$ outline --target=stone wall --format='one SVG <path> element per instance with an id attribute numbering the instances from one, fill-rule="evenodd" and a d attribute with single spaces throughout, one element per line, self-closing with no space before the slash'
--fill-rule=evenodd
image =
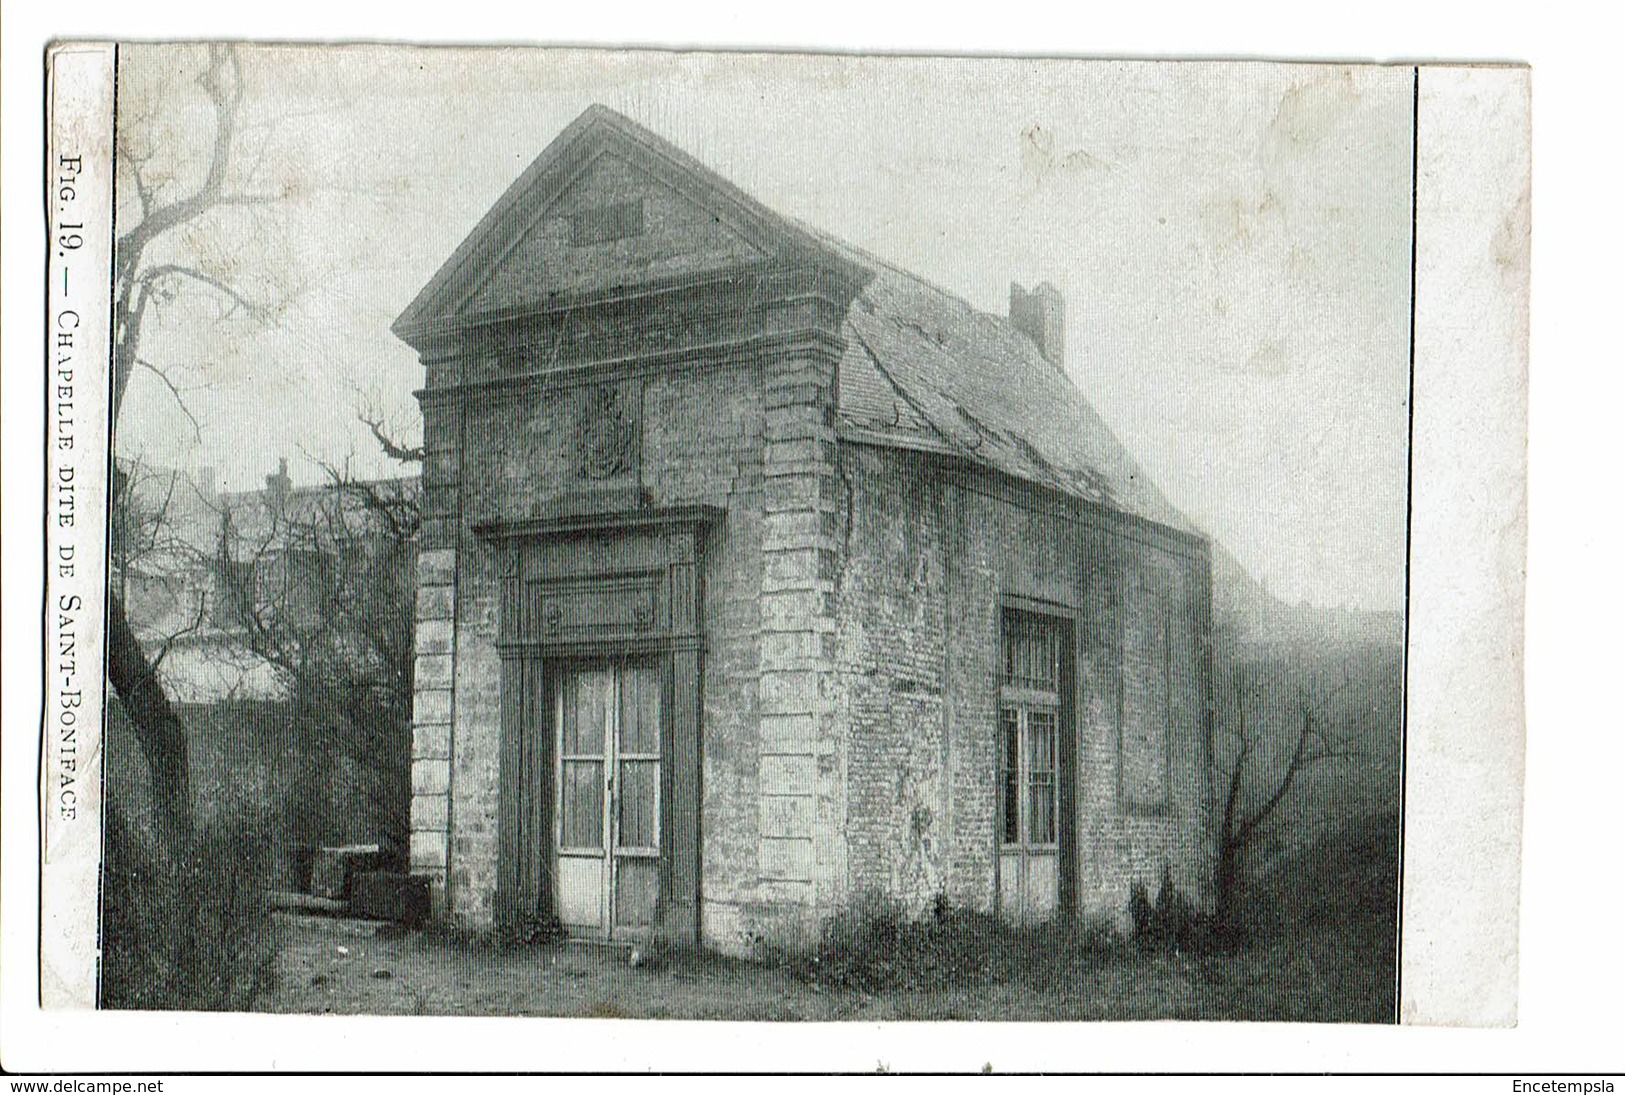
<path id="1" fill-rule="evenodd" d="M 570 387 L 533 385 L 451 398 L 467 402 L 466 425 L 460 413 L 426 414 L 426 441 L 430 448 L 464 428 L 468 436 L 458 462 L 426 461 L 425 473 L 460 489 L 430 495 L 445 499 L 446 526 L 427 520 L 424 537 L 437 545 L 450 537 L 457 549 L 425 546 L 419 613 L 413 816 L 413 869 L 449 884 L 449 910 L 455 922 L 475 929 L 491 925 L 496 880 L 501 663 L 496 644 L 501 605 L 496 550 L 472 531 L 484 521 L 537 515 L 570 486 Z M 762 577 L 763 435 L 760 367 L 746 361 L 708 361 L 636 379 L 641 388 L 641 487 L 653 507 L 704 504 L 726 509 L 727 517 L 707 547 L 703 582 L 707 640 L 703 713 L 702 874 L 710 916 L 724 935 L 745 930 L 730 924 L 730 907 L 757 905 L 758 779 L 756 697 L 760 663 L 759 599 Z"/>
<path id="2" fill-rule="evenodd" d="M 1086 915 L 1125 916 L 1131 882 L 1142 879 L 1154 895 L 1165 864 L 1188 896 L 1207 901 L 1212 857 L 1205 713 L 1207 557 L 1198 542 L 1114 515 L 1069 511 L 1024 486 L 977 473 L 966 475 L 936 456 L 845 444 L 841 449 L 843 565 L 837 589 L 836 676 L 833 687 L 846 792 L 850 895 L 883 891 L 918 913 L 938 894 L 984 910 L 996 903 L 997 701 L 1002 652 L 1000 631 L 1003 600 L 1011 596 L 1071 607 L 1076 637 L 1076 852 L 1078 909 Z M 1125 794 L 1124 740 L 1166 742 L 1162 800 Z"/>
<path id="3" fill-rule="evenodd" d="M 772 367 L 735 359 L 642 376 L 640 484 L 652 506 L 711 504 L 727 513 L 705 554 L 701 841 L 701 938 L 724 950 L 747 952 L 756 939 L 795 943 L 863 891 L 883 891 L 919 912 L 939 893 L 982 909 L 995 904 L 996 718 L 1002 600 L 1011 595 L 1076 608 L 1077 899 L 1085 913 L 1121 915 L 1134 879 L 1154 889 L 1166 863 L 1185 892 L 1205 901 L 1212 852 L 1203 718 L 1206 556 L 1189 541 L 1125 519 L 1063 513 L 1021 485 L 955 470 L 938 456 L 835 443 L 823 416 L 774 392 L 823 397 L 814 362 Z M 431 413 L 425 496 L 439 500 L 447 523 L 426 522 L 419 609 L 412 850 L 414 870 L 430 875 L 456 923 L 489 926 L 496 889 L 500 673 L 496 643 L 500 585 L 494 551 L 471 531 L 484 520 L 537 514 L 566 489 L 568 388 L 538 386 L 466 397 L 468 413 Z M 435 447 L 465 428 L 469 437 L 460 462 L 435 460 Z M 1167 765 L 1160 781 L 1144 771 L 1161 741 Z M 455 553 L 433 539 L 442 528 L 460 545 Z"/>

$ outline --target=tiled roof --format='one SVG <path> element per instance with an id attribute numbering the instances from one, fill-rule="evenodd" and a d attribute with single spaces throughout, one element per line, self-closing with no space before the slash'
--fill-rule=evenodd
<path id="1" fill-rule="evenodd" d="M 1158 490 L 1068 377 L 1046 360 L 1031 339 L 1003 317 L 991 315 L 912 274 L 823 233 L 817 233 L 827 245 L 874 272 L 849 312 L 846 327 L 848 345 L 840 366 L 840 418 L 847 435 L 879 443 L 951 453 L 1016 477 L 1188 532 L 1196 529 Z"/>

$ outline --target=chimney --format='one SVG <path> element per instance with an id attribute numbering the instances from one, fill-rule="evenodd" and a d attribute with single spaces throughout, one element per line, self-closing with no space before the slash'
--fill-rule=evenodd
<path id="1" fill-rule="evenodd" d="M 283 456 L 279 461 L 278 473 L 265 477 L 266 501 L 275 513 L 283 508 L 291 488 L 291 480 L 288 474 L 288 460 Z"/>
<path id="2" fill-rule="evenodd" d="M 1045 359 L 1060 372 L 1065 372 L 1064 337 L 1064 299 L 1056 288 L 1046 281 L 1038 284 L 1029 292 L 1018 283 L 1012 282 L 1010 288 L 1010 319 L 1013 325 L 1031 339 Z"/>

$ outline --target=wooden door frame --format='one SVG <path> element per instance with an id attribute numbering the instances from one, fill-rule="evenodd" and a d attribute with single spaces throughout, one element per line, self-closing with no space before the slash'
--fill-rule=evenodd
<path id="1" fill-rule="evenodd" d="M 1003 770 L 1004 650 L 1006 614 L 1014 612 L 1047 617 L 1059 627 L 1059 666 L 1056 710 L 1057 758 L 1057 914 L 1064 918 L 1076 915 L 1080 862 L 1077 837 L 1079 792 L 1078 741 L 1080 683 L 1082 670 L 1077 639 L 1082 627 L 1077 607 L 1011 594 L 1004 594 L 999 603 L 994 707 L 997 757 L 994 776 L 998 779 Z M 1003 850 L 1003 786 L 996 788 L 993 845 L 993 906 L 998 912 L 1002 888 L 1000 875 Z"/>
<path id="2" fill-rule="evenodd" d="M 566 759 L 562 752 L 565 679 L 575 673 L 607 669 L 611 683 L 611 696 L 605 710 L 600 778 L 605 780 L 601 806 L 599 858 L 604 865 L 599 924 L 602 939 L 644 939 L 653 928 L 633 928 L 617 924 L 616 886 L 620 858 L 648 859 L 648 853 L 628 853 L 620 842 L 620 814 L 621 774 L 618 766 L 625 760 L 620 744 L 621 690 L 628 667 L 653 668 L 655 684 L 660 693 L 659 740 L 655 755 L 634 757 L 634 761 L 654 760 L 663 772 L 670 741 L 668 714 L 670 705 L 666 690 L 665 657 L 636 653 L 605 656 L 596 653 L 580 658 L 554 658 L 552 672 L 546 676 L 550 697 L 543 700 L 553 710 L 550 740 L 554 749 L 550 783 L 540 791 L 549 796 L 553 824 L 544 835 L 547 842 L 536 850 L 555 862 L 567 853 L 562 849 L 563 767 Z M 662 777 L 654 798 L 656 842 L 653 859 L 665 859 L 663 820 L 666 809 L 661 797 L 666 780 Z M 551 889 L 539 897 L 552 897 Z M 663 862 L 656 869 L 665 871 Z"/>
<path id="3" fill-rule="evenodd" d="M 696 943 L 699 935 L 700 870 L 701 706 L 704 641 L 702 577 L 707 541 L 723 513 L 707 506 L 486 523 L 474 529 L 496 555 L 501 577 L 498 650 L 503 662 L 498 827 L 499 859 L 494 914 L 500 929 L 523 931 L 529 921 L 551 921 L 551 883 L 537 866 L 550 860 L 552 816 L 544 817 L 535 800 L 553 801 L 553 780 L 543 780 L 547 794 L 538 795 L 534 772 L 551 767 L 553 747 L 547 740 L 557 734 L 551 713 L 543 714 L 547 733 L 537 733 L 538 704 L 545 705 L 549 683 L 567 662 L 652 655 L 660 667 L 662 705 L 660 851 L 655 934 L 672 942 Z"/>

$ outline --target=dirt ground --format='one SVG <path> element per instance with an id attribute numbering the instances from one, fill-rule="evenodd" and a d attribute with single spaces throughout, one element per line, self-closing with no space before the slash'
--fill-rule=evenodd
<path id="1" fill-rule="evenodd" d="M 282 943 L 279 989 L 259 1005 L 263 1010 L 300 1013 L 486 1015 L 753 1020 L 909 1020 L 1249 1019 L 1391 1022 L 1392 960 L 1332 933 L 1264 942 L 1232 955 L 1199 956 L 1125 948 L 1101 957 L 1075 979 L 1039 992 L 1017 983 L 982 984 L 963 988 L 887 991 L 876 994 L 819 985 L 767 965 L 700 954 L 631 967 L 626 950 L 565 943 L 496 949 L 422 932 L 397 933 L 369 923 L 280 915 Z"/>

